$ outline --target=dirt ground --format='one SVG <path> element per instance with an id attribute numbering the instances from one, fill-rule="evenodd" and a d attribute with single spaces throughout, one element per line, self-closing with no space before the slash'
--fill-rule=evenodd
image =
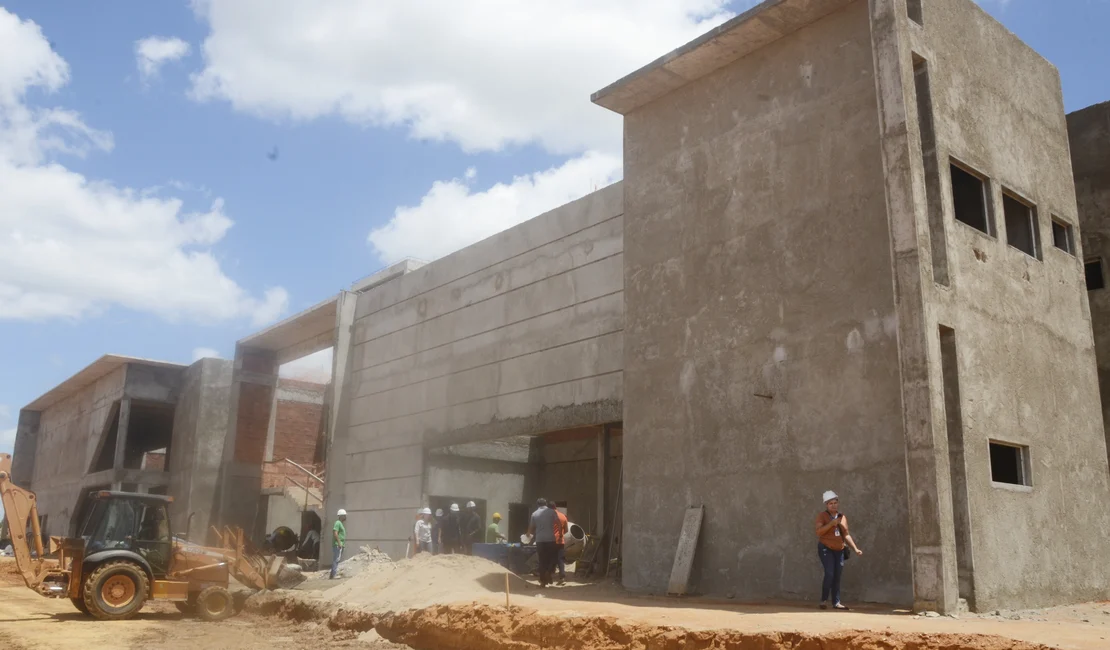
<path id="1" fill-rule="evenodd" d="M 67 600 L 46 599 L 25 588 L 0 558 L 0 648 L 27 650 L 43 648 L 196 648 L 203 650 L 232 647 L 262 650 L 327 646 L 341 648 L 438 650 L 444 648 L 492 650 L 542 648 L 616 649 L 621 648 L 746 648 L 899 649 L 1042 650 L 1046 648 L 1089 650 L 1110 648 L 1110 602 L 1031 611 L 968 614 L 958 617 L 922 616 L 881 607 L 863 607 L 847 613 L 823 612 L 801 604 L 747 604 L 703 598 L 677 599 L 629 595 L 614 584 L 576 584 L 541 590 L 533 582 L 511 577 L 511 609 L 505 609 L 504 570 L 483 560 L 458 557 L 438 560 L 425 558 L 370 568 L 351 580 L 305 582 L 301 589 L 253 597 L 240 615 L 220 623 L 207 623 L 179 614 L 170 604 L 155 604 L 131 621 L 102 623 L 79 614 Z"/>
<path id="2" fill-rule="evenodd" d="M 181 615 L 170 603 L 149 604 L 138 617 L 129 621 L 99 622 L 78 612 L 68 600 L 44 598 L 23 586 L 0 586 L 0 647 L 9 650 L 51 650 L 64 648 L 113 649 L 165 649 L 222 650 L 226 648 L 249 650 L 291 650 L 315 647 L 387 650 L 407 647 L 369 638 L 376 637 L 349 630 L 333 631 L 318 623 L 300 623 L 260 617 L 246 612 L 222 622 L 210 623 Z"/>

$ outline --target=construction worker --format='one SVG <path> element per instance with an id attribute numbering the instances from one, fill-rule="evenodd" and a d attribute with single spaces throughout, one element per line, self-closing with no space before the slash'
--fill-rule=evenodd
<path id="1" fill-rule="evenodd" d="M 329 579 L 336 579 L 338 570 L 346 540 L 346 534 L 345 523 L 347 515 L 345 509 L 341 508 L 337 510 L 337 519 L 333 526 L 333 556 L 331 570 Z"/>
<path id="2" fill-rule="evenodd" d="M 442 509 L 436 509 L 434 517 L 432 521 L 432 551 L 433 555 L 439 555 L 442 551 L 442 545 L 440 539 L 440 535 L 443 525 L 444 513 Z"/>
<path id="3" fill-rule="evenodd" d="M 461 547 L 462 541 L 460 515 L 459 507 L 457 503 L 452 503 L 444 519 L 440 534 L 441 538 L 442 552 L 446 554 L 453 554 L 461 552 Z"/>
<path id="4" fill-rule="evenodd" d="M 461 520 L 461 528 L 465 555 L 473 555 L 472 550 L 473 544 L 481 542 L 482 536 L 482 518 L 477 512 L 475 502 L 469 501 L 466 506 L 466 511 Z"/>
<path id="5" fill-rule="evenodd" d="M 565 571 L 565 534 L 568 529 L 568 519 L 558 508 L 554 502 L 548 501 L 548 507 L 554 510 L 557 518 L 557 522 L 555 528 L 555 534 L 557 549 L 557 567 L 559 575 L 558 585 L 564 585 L 566 576 Z"/>
<path id="6" fill-rule="evenodd" d="M 538 570 L 541 589 L 547 587 L 551 580 L 557 560 L 557 549 L 554 532 L 558 521 L 555 511 L 549 508 L 546 500 L 542 498 L 537 500 L 536 509 L 531 516 L 528 535 L 532 537 L 536 545 L 539 564 Z"/>
<path id="7" fill-rule="evenodd" d="M 422 517 L 415 524 L 416 553 L 432 553 L 432 517 L 431 510 L 426 507 L 421 509 L 420 513 Z"/>
<path id="8" fill-rule="evenodd" d="M 490 544 L 496 544 L 506 541 L 506 538 L 499 532 L 499 524 L 502 518 L 500 514 L 495 512 L 492 517 L 492 523 L 487 527 L 485 543 Z"/>
<path id="9" fill-rule="evenodd" d="M 862 552 L 849 534 L 847 516 L 839 512 L 839 499 L 836 493 L 830 490 L 824 493 L 823 498 L 825 508 L 817 517 L 815 523 L 816 534 L 818 538 L 818 554 L 824 570 L 824 576 L 819 607 L 823 610 L 827 608 L 827 603 L 831 599 L 833 608 L 839 610 L 849 610 L 841 603 L 840 596 L 841 577 L 845 559 L 849 556 L 846 545 L 859 556 Z"/>

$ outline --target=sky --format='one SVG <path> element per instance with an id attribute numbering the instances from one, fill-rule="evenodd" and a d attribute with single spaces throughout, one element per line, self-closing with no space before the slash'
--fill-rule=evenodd
<path id="1" fill-rule="evenodd" d="M 752 0 L 468 0 L 332 0 L 321 4 L 292 0 L 114 0 L 0 0 L 0 452 L 11 452 L 19 408 L 107 352 L 184 363 L 203 356 L 231 356 L 236 340 L 324 299 L 374 271 L 408 256 L 428 262 L 621 178 L 621 118 L 588 102 L 590 94 L 754 4 Z M 1109 0 L 981 0 L 983 7 L 1060 69 L 1067 111 L 1110 99 L 1110 77 L 1097 62 L 1110 61 Z M 331 366 L 326 353 L 285 369 L 286 374 L 314 378 Z"/>

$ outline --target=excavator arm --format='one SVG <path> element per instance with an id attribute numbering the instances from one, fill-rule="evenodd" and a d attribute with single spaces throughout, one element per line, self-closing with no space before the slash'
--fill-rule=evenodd
<path id="1" fill-rule="evenodd" d="M 14 484 L 11 477 L 12 457 L 8 454 L 0 454 L 0 501 L 2 501 L 18 570 L 28 587 L 34 589 L 42 582 L 44 554 L 35 494 Z M 30 541 L 26 537 L 27 519 L 30 518 L 35 554 L 35 558 L 31 557 Z"/>

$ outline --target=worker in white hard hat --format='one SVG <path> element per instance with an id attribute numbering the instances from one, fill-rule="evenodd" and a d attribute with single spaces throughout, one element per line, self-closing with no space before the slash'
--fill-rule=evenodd
<path id="1" fill-rule="evenodd" d="M 442 509 L 436 509 L 435 514 L 432 520 L 432 551 L 434 555 L 439 555 L 442 551 L 442 546 L 440 538 L 443 524 L 444 512 Z"/>
<path id="2" fill-rule="evenodd" d="M 478 512 L 474 501 L 469 501 L 466 505 L 466 511 L 461 518 L 461 526 L 463 546 L 463 552 L 467 555 L 473 555 L 473 544 L 482 542 L 483 528 L 483 522 L 482 518 Z"/>
<path id="3" fill-rule="evenodd" d="M 440 534 L 442 552 L 446 554 L 453 554 L 460 553 L 462 543 L 460 513 L 458 504 L 452 503 L 446 516 L 444 517 Z"/>
<path id="4" fill-rule="evenodd" d="M 337 512 L 337 518 L 333 526 L 333 555 L 330 579 L 336 579 L 338 570 L 346 540 L 346 534 L 345 523 L 347 515 L 345 509 L 341 508 Z"/>
<path id="5" fill-rule="evenodd" d="M 415 523 L 416 553 L 432 553 L 432 514 L 430 508 L 425 507 L 420 510 L 421 519 Z"/>
<path id="6" fill-rule="evenodd" d="M 850 609 L 842 604 L 840 590 L 842 572 L 845 560 L 851 555 L 846 546 L 857 555 L 862 555 L 862 551 L 857 546 L 850 534 L 846 515 L 839 511 L 839 496 L 830 490 L 823 494 L 824 509 L 817 517 L 815 522 L 816 534 L 818 538 L 818 554 L 824 570 L 824 574 L 819 609 L 826 610 L 831 599 L 833 609 L 844 610 Z"/>

